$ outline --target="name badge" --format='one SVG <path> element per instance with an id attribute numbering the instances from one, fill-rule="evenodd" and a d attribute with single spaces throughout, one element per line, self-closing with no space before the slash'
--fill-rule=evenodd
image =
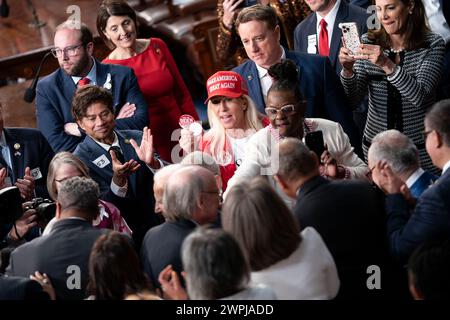
<path id="1" fill-rule="evenodd" d="M 308 43 L 307 52 L 310 54 L 316 54 L 317 52 L 317 38 L 316 34 L 311 34 L 313 35 L 308 35 Z"/>
<path id="2" fill-rule="evenodd" d="M 39 167 L 36 168 L 31 170 L 30 173 L 32 177 L 36 180 L 40 179 L 41 177 L 42 179 L 42 174 Z"/>
<path id="3" fill-rule="evenodd" d="M 100 168 L 103 168 L 109 164 L 111 163 L 105 155 L 102 155 L 96 159 L 92 161 L 94 164 Z"/>

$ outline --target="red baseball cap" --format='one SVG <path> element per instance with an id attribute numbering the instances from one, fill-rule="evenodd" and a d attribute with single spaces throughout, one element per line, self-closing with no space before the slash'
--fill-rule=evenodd
<path id="1" fill-rule="evenodd" d="M 237 98 L 244 94 L 248 94 L 247 84 L 238 73 L 231 71 L 219 71 L 210 77 L 207 81 L 206 85 L 207 89 L 208 97 L 205 102 L 205 105 L 212 97 L 219 96 L 223 96 L 231 98 Z"/>

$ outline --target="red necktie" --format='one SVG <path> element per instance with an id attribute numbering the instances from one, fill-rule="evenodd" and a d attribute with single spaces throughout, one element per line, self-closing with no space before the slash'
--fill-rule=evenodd
<path id="1" fill-rule="evenodd" d="M 77 84 L 77 87 L 80 88 L 90 83 L 92 81 L 89 78 L 85 77 L 81 79 L 80 79 Z"/>
<path id="2" fill-rule="evenodd" d="M 329 56 L 329 55 L 328 34 L 326 26 L 327 26 L 327 22 L 323 18 L 320 22 L 319 44 L 319 54 L 323 56 Z"/>

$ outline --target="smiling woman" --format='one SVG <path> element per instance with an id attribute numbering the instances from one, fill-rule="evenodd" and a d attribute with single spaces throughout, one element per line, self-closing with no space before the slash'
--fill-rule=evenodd
<path id="1" fill-rule="evenodd" d="M 380 132 L 390 129 L 397 129 L 410 137 L 419 149 L 421 165 L 424 169 L 437 171 L 426 152 L 424 140 L 421 133 L 424 128 L 423 120 L 426 111 L 435 101 L 436 91 L 442 74 L 444 52 L 445 48 L 443 38 L 429 31 L 426 23 L 424 6 L 421 0 L 376 0 L 377 17 L 381 23 L 381 28 L 377 30 L 369 30 L 369 34 L 363 35 L 361 49 L 357 56 L 350 57 L 346 48 L 342 48 L 339 57 L 342 66 L 341 81 L 352 106 L 356 107 L 368 91 L 369 101 L 368 116 L 363 139 L 363 149 L 366 157 L 373 138 Z"/>
<path id="2" fill-rule="evenodd" d="M 161 158 L 172 163 L 171 152 L 177 143 L 171 139 L 173 131 L 179 128 L 178 121 L 183 114 L 191 115 L 195 120 L 199 119 L 190 94 L 181 76 L 173 58 L 167 46 L 162 40 L 157 38 L 143 39 L 138 39 L 136 13 L 125 1 L 115 0 L 104 0 L 99 8 L 97 18 L 97 29 L 100 35 L 109 48 L 113 50 L 103 62 L 107 63 L 124 65 L 133 69 L 135 73 L 141 90 L 148 106 L 148 120 L 151 131 L 155 133 L 154 140 L 154 145 Z"/>
<path id="3" fill-rule="evenodd" d="M 228 180 L 232 177 L 236 169 L 242 162 L 245 155 L 246 143 L 255 132 L 263 127 L 263 121 L 258 117 L 258 113 L 254 104 L 248 94 L 246 83 L 238 73 L 230 71 L 219 71 L 210 77 L 207 82 L 207 87 L 208 97 L 207 101 L 208 107 L 208 118 L 211 129 L 202 136 L 196 136 L 187 129 L 183 129 L 181 133 L 180 145 L 185 152 L 190 152 L 199 150 L 211 155 L 220 167 L 223 184 L 223 190 L 226 189 Z"/>

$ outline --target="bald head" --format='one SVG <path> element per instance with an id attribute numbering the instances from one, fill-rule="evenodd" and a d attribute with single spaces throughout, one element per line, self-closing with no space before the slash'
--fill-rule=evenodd
<path id="1" fill-rule="evenodd" d="M 279 145 L 279 165 L 278 176 L 282 178 L 287 182 L 310 176 L 319 174 L 318 168 L 319 168 L 317 159 L 304 143 L 298 139 L 294 138 L 288 138 L 281 141 Z"/>
<path id="2" fill-rule="evenodd" d="M 202 167 L 193 165 L 195 166 L 186 166 L 174 172 L 168 180 L 164 189 L 163 205 L 165 209 L 164 215 L 167 220 L 190 219 L 194 220 L 200 224 L 208 222 L 213 222 L 219 203 L 218 190 L 214 176 L 210 171 Z"/>

